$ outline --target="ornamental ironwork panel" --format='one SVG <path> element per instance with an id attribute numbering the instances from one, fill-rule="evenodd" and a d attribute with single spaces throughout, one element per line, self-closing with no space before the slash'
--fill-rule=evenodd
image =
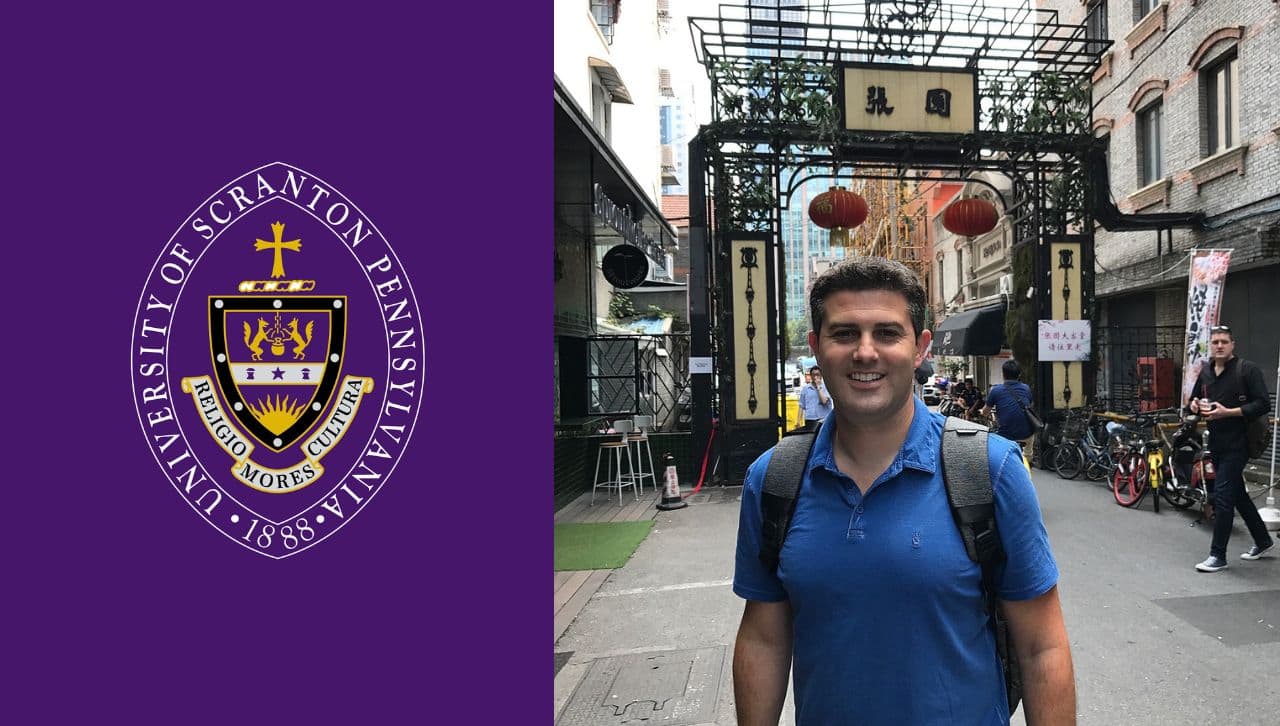
<path id="1" fill-rule="evenodd" d="M 589 371 L 588 375 L 589 413 L 608 418 L 627 418 L 638 415 L 654 416 L 654 429 L 662 431 L 676 430 L 680 406 L 687 403 L 689 335 L 685 334 L 662 334 L 594 336 L 588 339 Z"/>

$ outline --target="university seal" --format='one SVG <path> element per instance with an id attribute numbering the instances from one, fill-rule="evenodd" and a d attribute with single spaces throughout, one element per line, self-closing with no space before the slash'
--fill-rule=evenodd
<path id="1" fill-rule="evenodd" d="M 197 514 L 232 541 L 269 558 L 284 558 L 317 544 L 351 521 L 386 484 L 407 446 L 418 415 L 424 365 L 419 310 L 407 275 L 389 244 L 363 210 L 331 184 L 295 166 L 273 162 L 230 182 L 204 201 L 186 218 L 161 250 L 140 296 L 133 332 L 131 368 L 134 400 L 144 435 L 160 469 Z"/>

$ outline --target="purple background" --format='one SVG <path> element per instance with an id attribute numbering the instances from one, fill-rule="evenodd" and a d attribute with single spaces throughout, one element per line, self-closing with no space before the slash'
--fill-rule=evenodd
<path id="1" fill-rule="evenodd" d="M 434 5 L 411 18 L 361 3 L 340 14 L 319 3 L 283 10 L 171 5 L 157 11 L 55 7 L 42 17 L 6 17 L 4 199 L 6 436 L 3 520 L 3 625 L 0 721 L 10 723 L 546 723 L 551 720 L 550 595 L 550 258 L 543 233 L 512 238 L 503 228 L 550 230 L 549 9 L 519 2 L 495 7 Z M 379 226 L 413 280 L 427 348 L 426 389 L 414 438 L 390 481 L 357 518 L 325 543 L 275 562 L 236 546 L 206 524 L 175 492 L 149 453 L 130 398 L 129 347 L 137 299 L 154 259 L 194 206 L 235 176 L 275 159 L 292 163 L 335 185 Z M 501 196 L 511 224 L 493 227 L 494 194 Z M 498 426 L 547 435 L 503 436 Z"/>

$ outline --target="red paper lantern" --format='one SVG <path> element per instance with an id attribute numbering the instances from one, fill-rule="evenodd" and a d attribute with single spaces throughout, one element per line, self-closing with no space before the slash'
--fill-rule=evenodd
<path id="1" fill-rule="evenodd" d="M 868 207 L 864 199 L 858 194 L 834 185 L 829 191 L 817 195 L 811 202 L 808 209 L 811 220 L 820 227 L 832 230 L 831 240 L 832 244 L 848 245 L 848 230 L 861 224 L 868 215 Z"/>
<path id="2" fill-rule="evenodd" d="M 983 235 L 994 229 L 998 222 L 998 214 L 994 205 L 988 201 L 977 198 L 959 199 L 946 209 L 943 216 L 943 226 L 954 234 L 971 237 Z"/>

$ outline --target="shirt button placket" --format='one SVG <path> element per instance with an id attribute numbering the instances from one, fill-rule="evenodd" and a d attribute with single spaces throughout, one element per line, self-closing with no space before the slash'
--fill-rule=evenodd
<path id="1" fill-rule="evenodd" d="M 854 542 L 864 539 L 865 535 L 864 525 L 862 516 L 865 510 L 865 507 L 861 499 L 854 509 L 854 514 L 851 520 L 847 535 L 847 540 Z"/>

